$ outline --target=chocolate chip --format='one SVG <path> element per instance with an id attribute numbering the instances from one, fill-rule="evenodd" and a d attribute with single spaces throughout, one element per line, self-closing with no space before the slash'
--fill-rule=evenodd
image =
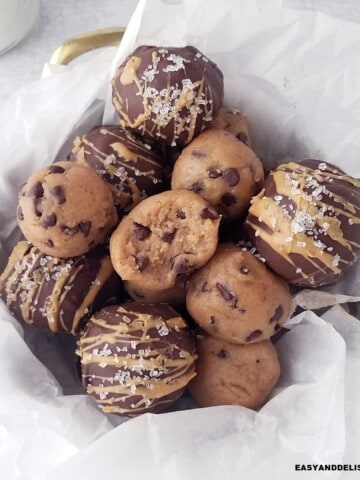
<path id="1" fill-rule="evenodd" d="M 195 193 L 200 193 L 203 189 L 204 188 L 202 184 L 198 182 L 196 182 L 194 183 L 188 187 L 189 192 L 190 191 L 193 191 Z"/>
<path id="2" fill-rule="evenodd" d="M 279 305 L 276 309 L 274 315 L 270 318 L 269 323 L 273 323 L 279 320 L 283 314 L 284 313 L 283 309 L 281 305 Z"/>
<path id="3" fill-rule="evenodd" d="M 229 352 L 224 349 L 222 349 L 218 352 L 217 356 L 221 359 L 224 359 L 229 357 Z"/>
<path id="4" fill-rule="evenodd" d="M 188 273 L 191 269 L 192 271 L 192 267 L 190 264 L 188 259 L 184 258 L 176 258 L 172 264 L 171 268 L 177 272 L 179 274 Z"/>
<path id="5" fill-rule="evenodd" d="M 164 232 L 164 233 L 161 238 L 164 242 L 171 244 L 175 236 L 177 230 L 176 229 L 171 232 Z"/>
<path id="6" fill-rule="evenodd" d="M 52 240 L 50 239 L 49 239 L 45 242 L 44 243 L 45 245 L 51 248 L 55 245 L 54 244 Z"/>
<path id="7" fill-rule="evenodd" d="M 222 174 L 218 170 L 214 169 L 210 169 L 209 168 L 208 173 L 209 178 L 214 179 L 215 179 L 221 176 Z"/>
<path id="8" fill-rule="evenodd" d="M 256 363 L 260 363 L 260 360 L 258 359 L 256 359 Z"/>
<path id="9" fill-rule="evenodd" d="M 212 210 L 207 207 L 205 207 L 200 213 L 200 217 L 203 219 L 208 219 L 215 220 L 219 218 L 219 214 L 214 210 Z"/>
<path id="10" fill-rule="evenodd" d="M 208 291 L 207 288 L 208 283 L 206 280 L 202 287 L 201 291 L 204 292 Z"/>
<path id="11" fill-rule="evenodd" d="M 223 173 L 223 178 L 228 185 L 231 186 L 235 186 L 239 183 L 240 177 L 239 173 L 238 172 L 235 168 L 228 168 L 230 169 L 226 169 Z"/>
<path id="12" fill-rule="evenodd" d="M 276 325 L 275 323 L 274 330 L 274 331 L 278 331 L 281 327 L 281 325 L 277 323 Z"/>
<path id="13" fill-rule="evenodd" d="M 177 210 L 176 215 L 176 217 L 182 219 L 186 219 L 186 215 L 184 211 L 180 210 Z"/>
<path id="14" fill-rule="evenodd" d="M 220 283 L 216 283 L 216 286 L 224 300 L 228 302 L 230 302 L 230 307 L 232 308 L 236 308 L 238 300 L 237 296 L 235 295 L 227 289 L 224 285 Z"/>
<path id="15" fill-rule="evenodd" d="M 221 198 L 221 202 L 225 205 L 228 206 L 231 206 L 235 204 L 236 203 L 236 199 L 235 196 L 229 193 L 225 193 Z"/>
<path id="16" fill-rule="evenodd" d="M 148 227 L 136 222 L 134 222 L 134 232 L 135 236 L 138 240 L 142 241 L 146 239 L 151 235 L 151 231 Z"/>
<path id="17" fill-rule="evenodd" d="M 55 199 L 56 203 L 60 205 L 61 204 L 65 203 L 66 199 L 65 190 L 63 186 L 59 185 L 58 186 L 52 187 L 49 191 L 50 195 Z"/>
<path id="18" fill-rule="evenodd" d="M 260 330 L 255 330 L 249 334 L 245 339 L 246 342 L 250 342 L 262 335 L 263 332 Z"/>
<path id="19" fill-rule="evenodd" d="M 50 174 L 60 174 L 66 171 L 65 170 L 63 167 L 62 167 L 58 165 L 51 165 L 48 170 Z"/>
<path id="20" fill-rule="evenodd" d="M 135 258 L 135 262 L 141 273 L 149 264 L 149 258 L 146 256 L 141 255 L 137 255 Z"/>
<path id="21" fill-rule="evenodd" d="M 67 235 L 73 236 L 77 234 L 79 230 L 79 225 L 73 226 L 60 225 L 60 228 L 63 233 Z"/>
<path id="22" fill-rule="evenodd" d="M 242 132 L 240 132 L 240 133 L 236 135 L 236 138 L 240 141 L 246 145 L 248 145 L 248 138 L 246 134 Z"/>
<path id="23" fill-rule="evenodd" d="M 40 222 L 43 227 L 47 229 L 47 228 L 55 226 L 57 221 L 57 217 L 55 213 L 53 213 L 43 216 Z"/>
<path id="24" fill-rule="evenodd" d="M 33 205 L 34 211 L 36 216 L 41 217 L 42 215 L 42 198 L 34 198 L 33 201 Z"/>
<path id="25" fill-rule="evenodd" d="M 192 151 L 192 156 L 197 157 L 206 157 L 207 153 L 199 149 L 195 149 L 193 150 Z"/>
<path id="26" fill-rule="evenodd" d="M 92 223 L 91 221 L 83 221 L 85 222 L 81 222 L 77 225 L 79 226 L 79 230 L 83 233 L 85 237 L 87 237 L 91 229 Z"/>
<path id="27" fill-rule="evenodd" d="M 212 325 L 216 323 L 216 317 L 215 316 L 211 316 L 210 319 L 210 324 Z"/>
<path id="28" fill-rule="evenodd" d="M 44 189 L 42 183 L 39 181 L 37 181 L 28 191 L 27 196 L 29 197 L 33 197 L 37 199 L 42 197 L 44 193 Z"/>
<path id="29" fill-rule="evenodd" d="M 17 209 L 17 216 L 18 220 L 22 221 L 23 219 L 24 221 L 24 217 L 23 212 L 21 207 L 19 206 Z"/>
<path id="30" fill-rule="evenodd" d="M 240 268 L 240 272 L 245 275 L 248 275 L 249 273 L 249 268 L 245 266 L 243 266 Z"/>

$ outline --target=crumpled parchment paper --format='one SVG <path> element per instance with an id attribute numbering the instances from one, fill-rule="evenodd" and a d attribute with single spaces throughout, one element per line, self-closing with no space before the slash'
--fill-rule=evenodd
<path id="1" fill-rule="evenodd" d="M 332 306 L 321 318 L 309 309 L 287 321 L 288 332 L 276 342 L 282 369 L 280 381 L 265 406 L 258 412 L 239 407 L 217 407 L 198 410 L 186 395 L 176 406 L 189 409 L 157 415 L 148 414 L 123 423 L 119 417 L 102 415 L 90 397 L 82 393 L 76 373 L 73 339 L 21 327 L 0 304 L 0 472 L 3 479 L 62 480 L 68 476 L 80 480 L 128 478 L 133 479 L 270 479 L 341 478 L 343 472 L 303 472 L 295 470 L 295 464 L 360 464 L 360 375 L 360 322 L 337 304 L 358 305 L 360 286 L 360 271 L 357 265 L 337 285 L 324 288 L 324 294 L 318 291 L 300 292 L 294 300 L 305 309 Z M 65 157 L 74 138 L 97 123 L 113 121 L 114 115 L 109 96 L 109 81 L 117 66 L 136 45 L 146 43 L 175 46 L 193 44 L 217 62 L 225 75 L 226 105 L 242 110 L 248 117 L 256 151 L 269 167 L 288 159 L 301 159 L 305 156 L 320 158 L 337 164 L 351 174 L 359 176 L 358 153 L 360 149 L 360 30 L 358 25 L 311 11 L 283 9 L 279 0 L 230 0 L 223 2 L 212 0 L 141 0 L 119 49 L 110 48 L 75 66 L 47 70 L 47 77 L 23 88 L 0 109 L 0 265 L 4 267 L 8 254 L 18 237 L 15 216 L 18 189 L 31 173 L 41 166 Z M 357 478 L 358 472 L 344 472 L 344 478 Z"/>

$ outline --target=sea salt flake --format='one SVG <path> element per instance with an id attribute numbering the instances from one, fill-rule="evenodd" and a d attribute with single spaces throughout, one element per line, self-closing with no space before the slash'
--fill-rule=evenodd
<path id="1" fill-rule="evenodd" d="M 169 330 L 167 326 L 164 323 L 159 329 L 157 326 L 159 336 L 165 336 L 169 334 Z"/>
<path id="2" fill-rule="evenodd" d="M 334 267 L 338 267 L 340 260 L 341 259 L 339 254 L 336 254 L 334 257 L 333 262 L 332 260 L 332 264 Z"/>

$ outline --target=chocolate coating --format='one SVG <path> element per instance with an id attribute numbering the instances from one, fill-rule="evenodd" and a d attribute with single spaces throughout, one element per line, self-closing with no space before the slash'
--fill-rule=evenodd
<path id="1" fill-rule="evenodd" d="M 78 343 L 77 353 L 81 359 L 82 381 L 88 393 L 92 395 L 104 412 L 133 416 L 148 412 L 158 412 L 172 404 L 183 392 L 188 383 L 195 375 L 195 340 L 192 332 L 178 313 L 170 306 L 163 304 L 144 304 L 136 302 L 131 302 L 126 304 L 107 307 L 94 314 L 88 323 Z"/>
<path id="2" fill-rule="evenodd" d="M 358 259 L 360 250 L 360 181 L 349 176 L 337 167 L 321 161 L 309 159 L 298 163 L 290 163 L 279 166 L 267 176 L 263 190 L 253 199 L 246 222 L 246 233 L 270 268 L 294 285 L 315 287 L 333 282 Z"/>
<path id="3" fill-rule="evenodd" d="M 20 241 L 13 249 L 6 267 L 0 278 L 0 296 L 14 316 L 18 319 L 41 328 L 47 328 L 54 332 L 78 332 L 91 313 L 109 303 L 119 301 L 123 292 L 120 278 L 115 274 L 109 256 L 103 247 L 97 247 L 87 254 L 67 259 L 62 259 L 43 254 L 35 247 L 25 241 Z"/>
<path id="4" fill-rule="evenodd" d="M 155 139 L 173 146 L 187 144 L 207 126 L 216 116 L 221 106 L 223 99 L 223 75 L 214 63 L 195 48 L 191 46 L 179 48 L 166 48 L 151 46 L 140 46 L 127 58 L 117 71 L 112 81 L 113 91 L 113 103 L 120 117 L 122 126 L 128 128 L 150 140 Z"/>
<path id="5" fill-rule="evenodd" d="M 151 146 L 136 138 L 127 131 L 116 125 L 96 127 L 80 138 L 76 139 L 69 160 L 91 167 L 110 187 L 120 217 L 129 211 L 145 197 L 158 193 L 163 189 L 164 174 L 160 158 L 151 148 Z"/>

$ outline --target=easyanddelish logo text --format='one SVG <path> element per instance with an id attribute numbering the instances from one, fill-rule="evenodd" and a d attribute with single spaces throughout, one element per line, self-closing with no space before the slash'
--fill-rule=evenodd
<path id="1" fill-rule="evenodd" d="M 360 464 L 295 464 L 295 471 L 360 471 Z"/>

